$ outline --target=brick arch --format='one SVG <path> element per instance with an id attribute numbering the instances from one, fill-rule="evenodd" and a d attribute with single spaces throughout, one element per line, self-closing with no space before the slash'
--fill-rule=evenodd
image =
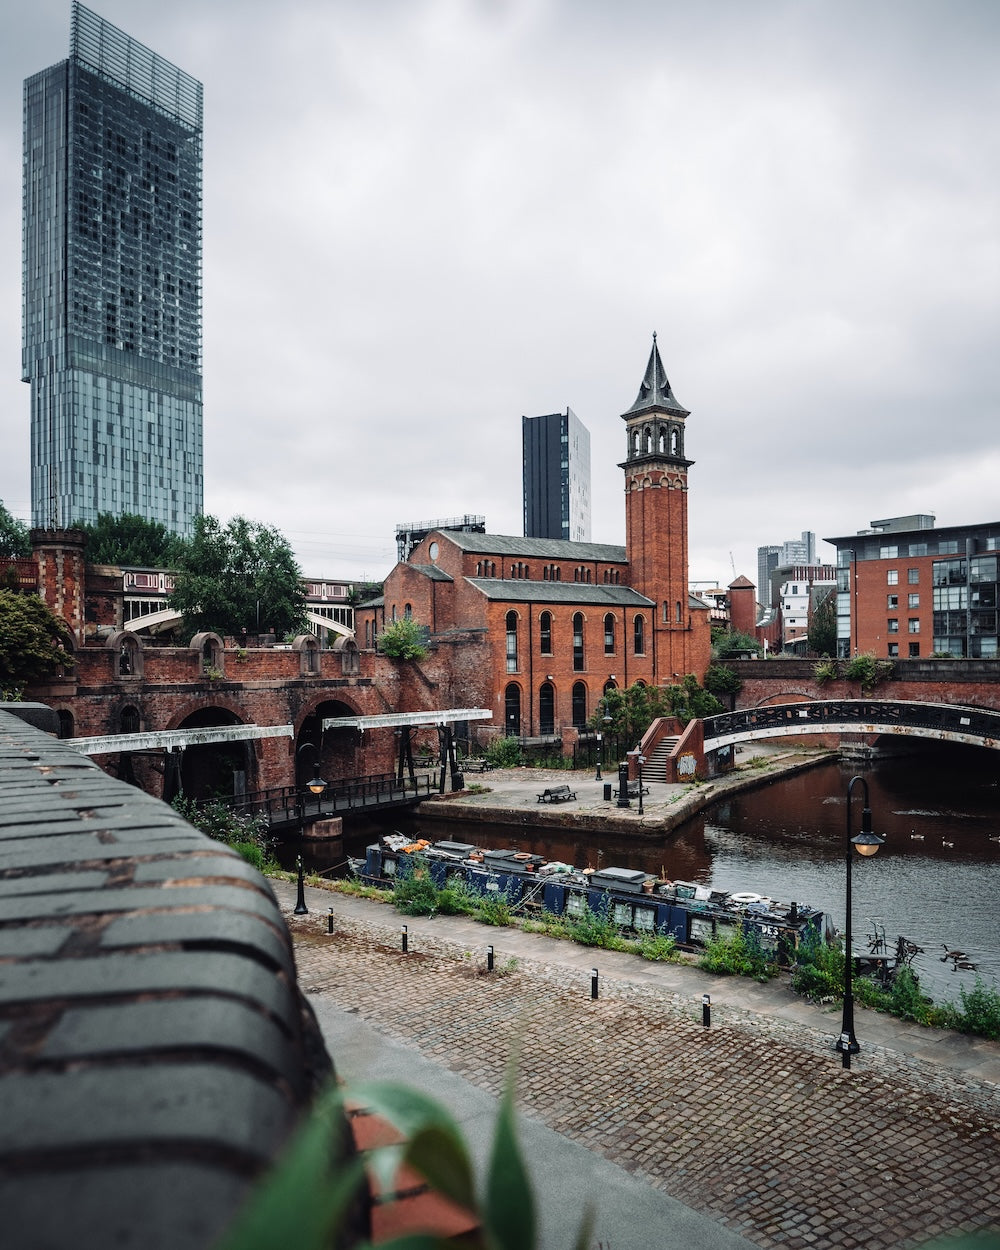
<path id="1" fill-rule="evenodd" d="M 304 785 L 315 768 L 328 781 L 359 775 L 362 771 L 363 747 L 362 735 L 351 727 L 321 731 L 322 718 L 360 716 L 365 714 L 355 701 L 338 693 L 334 698 L 327 691 L 325 696 L 314 696 L 301 708 L 293 723 L 294 735 L 289 747 L 296 784 Z"/>

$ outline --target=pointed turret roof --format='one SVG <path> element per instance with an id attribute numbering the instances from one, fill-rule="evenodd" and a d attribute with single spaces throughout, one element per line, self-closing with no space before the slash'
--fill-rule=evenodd
<path id="1" fill-rule="evenodd" d="M 661 360 L 657 345 L 657 336 L 654 331 L 651 352 L 637 398 L 631 407 L 622 416 L 627 418 L 638 413 L 656 409 L 672 411 L 685 417 L 690 414 L 676 399 L 673 394 Z"/>

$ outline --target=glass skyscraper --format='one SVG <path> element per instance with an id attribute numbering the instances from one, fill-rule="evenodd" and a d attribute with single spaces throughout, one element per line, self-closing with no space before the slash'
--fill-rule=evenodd
<path id="1" fill-rule="evenodd" d="M 202 386 L 201 335 L 202 85 L 80 4 L 73 3 L 70 58 L 24 81 L 23 256 L 23 379 L 31 384 L 31 488 L 33 525 L 48 528 L 94 521 L 99 513 L 132 513 L 160 522 L 175 532 L 186 533 L 203 505 Z"/>

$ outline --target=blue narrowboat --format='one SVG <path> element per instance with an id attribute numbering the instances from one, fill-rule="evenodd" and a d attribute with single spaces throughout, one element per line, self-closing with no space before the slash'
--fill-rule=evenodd
<path id="1" fill-rule="evenodd" d="M 401 835 L 390 835 L 367 847 L 365 860 L 356 866 L 363 881 L 383 885 L 416 871 L 425 871 L 440 889 L 457 877 L 473 894 L 503 894 L 514 912 L 542 911 L 569 918 L 589 912 L 612 921 L 618 929 L 637 935 L 670 934 L 680 946 L 706 946 L 712 939 L 740 933 L 754 935 L 762 950 L 782 964 L 791 964 L 800 941 L 810 932 L 821 938 L 828 936 L 824 913 L 794 902 L 784 904 L 751 892 L 727 893 L 686 881 L 659 881 L 641 871 L 614 866 L 594 871 L 545 860 L 542 856 L 510 849 L 485 850 L 458 841 L 412 842 Z"/>

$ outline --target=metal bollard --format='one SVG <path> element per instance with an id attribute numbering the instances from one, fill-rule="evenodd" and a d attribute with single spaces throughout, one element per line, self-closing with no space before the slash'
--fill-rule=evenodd
<path id="1" fill-rule="evenodd" d="M 331 935 L 334 933 L 334 921 L 333 908 L 332 906 L 328 908 L 328 934 Z"/>
<path id="2" fill-rule="evenodd" d="M 490 944 L 487 948 L 487 970 L 491 973 L 494 969 L 494 947 Z"/>
<path id="3" fill-rule="evenodd" d="M 593 968 L 591 974 L 591 1000 L 598 1000 L 598 983 L 599 979 L 598 968 Z"/>
<path id="4" fill-rule="evenodd" d="M 303 863 L 300 855 L 297 859 L 297 899 L 293 914 L 298 915 L 308 914 L 308 909 L 305 902 L 304 893 L 304 886 Z"/>
<path id="5" fill-rule="evenodd" d="M 403 924 L 401 933 L 402 945 L 402 952 L 407 954 L 408 948 L 408 934 L 407 925 Z"/>
<path id="6" fill-rule="evenodd" d="M 704 1027 L 710 1027 L 711 1021 L 711 1004 L 710 995 L 706 993 L 702 995 L 702 1022 Z"/>

